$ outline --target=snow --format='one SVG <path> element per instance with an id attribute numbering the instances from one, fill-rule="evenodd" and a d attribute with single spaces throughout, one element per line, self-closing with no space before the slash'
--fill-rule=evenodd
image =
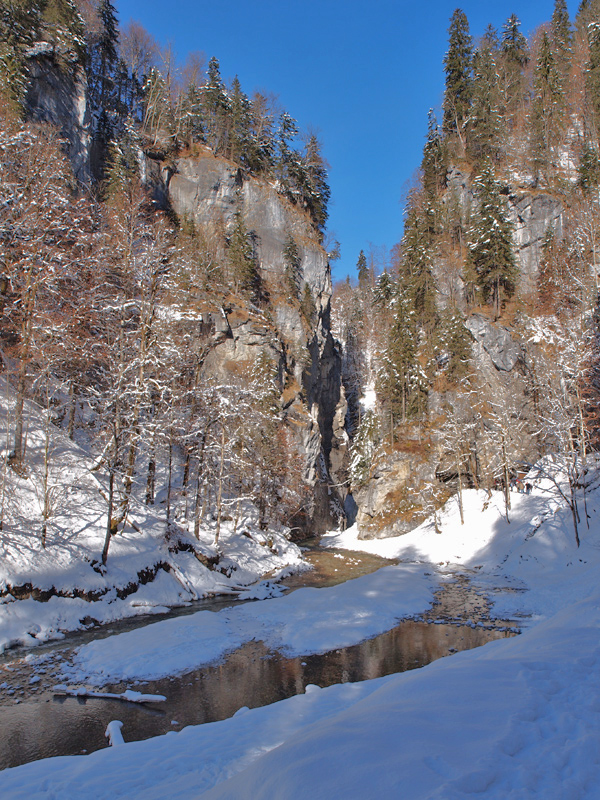
<path id="1" fill-rule="evenodd" d="M 437 800 L 464 800 L 475 795 L 491 800 L 564 799 L 600 798 L 600 689 L 597 678 L 600 667 L 600 594 L 597 578 L 600 561 L 600 491 L 591 487 L 586 498 L 591 527 L 581 524 L 582 547 L 576 548 L 570 515 L 550 481 L 538 480 L 531 495 L 512 494 L 508 523 L 500 493 L 464 492 L 465 525 L 461 525 L 455 497 L 439 515 L 440 535 L 430 521 L 403 537 L 362 543 L 353 530 L 327 536 L 328 543 L 400 558 L 401 563 L 334 588 L 297 590 L 294 594 L 216 612 L 160 622 L 79 648 L 73 671 L 93 683 L 105 678 L 165 674 L 220 655 L 251 637 L 296 655 L 334 649 L 388 628 L 397 617 L 426 609 L 436 580 L 463 573 L 489 592 L 497 614 L 523 615 L 524 633 L 438 660 L 424 668 L 361 683 L 307 688 L 305 693 L 260 709 L 242 709 L 229 720 L 188 728 L 149 740 L 125 744 L 82 756 L 49 759 L 0 772 L 0 795 L 16 800 L 139 798 L 192 797 L 208 800 L 297 800 L 342 797 L 359 800 L 382 796 Z"/>
<path id="2" fill-rule="evenodd" d="M 127 524 L 111 540 L 106 569 L 99 564 L 106 532 L 107 497 L 106 476 L 96 470 L 88 453 L 51 425 L 49 478 L 53 499 L 45 546 L 41 542 L 43 500 L 41 494 L 45 432 L 44 411 L 31 402 L 25 402 L 24 423 L 27 434 L 26 472 L 21 476 L 7 466 L 5 457 L 0 457 L 0 505 L 3 514 L 0 535 L 0 652 L 17 644 L 32 646 L 63 636 L 64 632 L 88 627 L 91 619 L 104 624 L 132 616 L 164 613 L 171 607 L 184 605 L 203 597 L 220 594 L 267 596 L 270 588 L 260 580 L 268 574 L 273 580 L 286 571 L 307 568 L 299 548 L 287 539 L 285 530 L 260 531 L 257 511 L 249 503 L 241 507 L 237 528 L 232 520 L 222 522 L 218 551 L 214 544 L 214 524 L 204 524 L 197 539 L 185 529 L 185 520 L 167 527 L 163 509 L 132 500 Z M 14 399 L 4 381 L 0 380 L 0 441 L 6 441 L 6 429 L 2 430 L 14 407 Z M 27 587 L 50 595 L 45 603 L 28 595 Z M 24 599 L 15 600 L 15 587 L 24 587 Z M 219 555 L 217 567 L 212 570 L 204 564 Z"/>

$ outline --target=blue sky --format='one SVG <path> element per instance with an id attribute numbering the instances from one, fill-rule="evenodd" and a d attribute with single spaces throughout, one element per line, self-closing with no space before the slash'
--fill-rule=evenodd
<path id="1" fill-rule="evenodd" d="M 428 108 L 441 105 L 444 82 L 443 58 L 446 51 L 449 19 L 457 5 L 456 0 L 430 0 L 426 2 L 398 0 L 217 0 L 114 0 L 122 25 L 133 19 L 145 26 L 160 43 L 171 42 L 180 59 L 194 49 L 219 59 L 222 77 L 228 81 L 237 74 L 246 93 L 259 89 L 274 93 L 303 129 L 315 128 L 323 144 L 323 153 L 330 165 L 329 176 L 332 193 L 329 228 L 341 244 L 341 259 L 333 264 L 334 278 L 354 275 L 359 251 L 373 246 L 379 258 L 402 237 L 402 209 L 406 188 L 419 165 L 426 131 Z M 479 37 L 490 22 L 499 29 L 511 13 L 517 13 L 526 35 L 551 17 L 555 0 L 465 0 L 457 4 L 466 12 L 473 37 Z M 568 0 L 569 11 L 573 19 L 580 0 Z"/>

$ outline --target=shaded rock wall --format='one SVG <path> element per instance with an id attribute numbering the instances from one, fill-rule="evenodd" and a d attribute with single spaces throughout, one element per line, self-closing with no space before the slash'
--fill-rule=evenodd
<path id="1" fill-rule="evenodd" d="M 27 113 L 29 118 L 36 121 L 50 123 L 56 127 L 65 141 L 65 149 L 76 178 L 81 183 L 86 184 L 90 183 L 90 118 L 87 100 L 87 81 L 85 72 L 74 57 L 62 54 L 60 58 L 51 44 L 39 42 L 26 53 L 30 78 L 30 84 L 26 100 Z"/>

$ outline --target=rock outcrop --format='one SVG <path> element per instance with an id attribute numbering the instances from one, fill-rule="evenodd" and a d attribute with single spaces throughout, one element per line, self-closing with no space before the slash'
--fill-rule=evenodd
<path id="1" fill-rule="evenodd" d="M 27 51 L 26 55 L 30 80 L 26 101 L 27 115 L 33 120 L 52 124 L 58 129 L 66 144 L 66 153 L 71 163 L 75 177 L 81 184 L 88 184 L 90 180 L 90 119 L 87 98 L 87 81 L 84 69 L 79 63 L 76 56 L 57 52 L 55 46 L 46 42 L 39 42 Z"/>
<path id="2" fill-rule="evenodd" d="M 191 220 L 205 231 L 211 231 L 222 246 L 239 212 L 253 241 L 262 281 L 270 295 L 268 314 L 247 305 L 236 304 L 208 314 L 203 320 L 207 335 L 212 337 L 212 345 L 204 363 L 207 374 L 224 376 L 237 363 L 252 363 L 260 351 L 266 352 L 272 362 L 277 364 L 284 401 L 284 411 L 298 433 L 299 446 L 305 458 L 307 479 L 314 487 L 314 501 L 307 523 L 312 531 L 323 531 L 343 522 L 343 498 L 337 486 L 336 469 L 343 459 L 340 453 L 346 446 L 347 438 L 340 422 L 345 402 L 341 390 L 341 357 L 329 328 L 331 277 L 327 255 L 320 243 L 319 236 L 307 214 L 282 196 L 268 181 L 247 176 L 238 166 L 205 150 L 193 156 L 178 158 L 168 164 L 154 160 L 147 163 L 147 175 L 158 200 L 167 200 L 179 217 Z M 282 287 L 286 268 L 284 250 L 291 235 L 299 251 L 302 276 L 301 294 L 309 287 L 317 314 L 310 325 Z"/>

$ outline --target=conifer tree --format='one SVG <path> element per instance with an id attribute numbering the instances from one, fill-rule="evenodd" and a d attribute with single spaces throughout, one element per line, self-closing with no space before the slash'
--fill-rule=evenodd
<path id="1" fill-rule="evenodd" d="M 249 99 L 242 90 L 239 79 L 236 75 L 232 82 L 229 113 L 230 121 L 230 126 L 227 152 L 227 156 L 237 163 L 249 166 L 253 160 L 251 154 L 251 139 L 252 125 L 251 104 Z"/>
<path id="2" fill-rule="evenodd" d="M 436 200 L 445 180 L 446 162 L 442 138 L 433 109 L 428 111 L 428 127 L 421 165 L 423 180 L 423 188 L 428 199 L 434 201 Z"/>
<path id="3" fill-rule="evenodd" d="M 586 76 L 586 93 L 595 116 L 596 126 L 598 128 L 600 121 L 600 21 L 598 22 L 591 22 L 588 27 L 589 53 L 589 61 L 587 65 Z"/>
<path id="4" fill-rule="evenodd" d="M 306 143 L 305 153 L 302 160 L 302 171 L 305 177 L 299 187 L 304 196 L 304 203 L 319 231 L 323 232 L 328 218 L 328 204 L 330 197 L 330 189 L 328 183 L 327 168 L 321 153 L 321 147 L 316 135 L 310 135 Z"/>
<path id="5" fill-rule="evenodd" d="M 555 165 L 555 155 L 559 144 L 564 122 L 564 92 L 561 78 L 547 33 L 543 32 L 539 55 L 537 60 L 534 81 L 534 99 L 531 124 L 532 130 L 532 150 L 534 173 L 537 181 L 542 173 L 548 181 L 553 177 Z"/>
<path id="6" fill-rule="evenodd" d="M 516 15 L 512 14 L 503 26 L 501 40 L 501 84 L 503 96 L 503 113 L 510 119 L 514 118 L 516 112 L 523 99 L 524 91 L 522 72 L 529 60 L 529 51 L 526 39 L 520 31 L 520 22 Z"/>
<path id="7" fill-rule="evenodd" d="M 286 286 L 289 292 L 291 298 L 295 300 L 299 299 L 302 282 L 302 278 L 301 259 L 298 247 L 292 235 L 288 233 L 283 253 L 285 265 L 285 274 Z"/>
<path id="8" fill-rule="evenodd" d="M 209 60 L 207 81 L 203 89 L 203 101 L 206 123 L 206 141 L 216 155 L 223 152 L 227 141 L 227 130 L 230 107 L 230 101 L 221 77 L 219 61 L 213 57 Z"/>
<path id="9" fill-rule="evenodd" d="M 462 314 L 456 309 L 445 311 L 442 326 L 442 332 L 445 347 L 448 357 L 446 372 L 448 379 L 452 384 L 458 385 L 467 376 L 469 369 L 469 364 L 472 352 L 472 341 L 470 333 L 465 326 Z"/>
<path id="10" fill-rule="evenodd" d="M 566 0 L 555 0 L 555 5 L 551 20 L 551 25 L 550 34 L 553 51 L 560 69 L 563 74 L 569 69 L 572 56 L 572 38 L 571 26 L 567 7 Z"/>
<path id="11" fill-rule="evenodd" d="M 394 421 L 405 421 L 410 417 L 418 416 L 424 409 L 426 396 L 426 380 L 417 358 L 418 342 L 417 319 L 412 300 L 404 287 L 398 287 L 392 302 L 392 322 L 388 332 L 387 344 L 382 354 L 378 393 Z"/>
<path id="12" fill-rule="evenodd" d="M 502 130 L 498 90 L 498 69 L 492 49 L 488 46 L 484 46 L 475 53 L 473 64 L 473 105 L 471 113 L 471 118 L 468 128 L 468 150 L 471 157 L 477 162 L 488 158 L 494 161 L 498 161 L 500 156 L 500 146 Z"/>
<path id="13" fill-rule="evenodd" d="M 235 216 L 233 229 L 228 241 L 227 254 L 234 284 L 237 290 L 249 295 L 253 300 L 258 296 L 260 285 L 260 279 L 253 244 L 246 228 L 242 213 L 238 211 Z"/>
<path id="14" fill-rule="evenodd" d="M 201 90 L 195 81 L 191 81 L 186 90 L 183 99 L 181 107 L 181 124 L 180 128 L 182 137 L 190 143 L 205 141 L 204 118 L 204 114 Z"/>
<path id="15" fill-rule="evenodd" d="M 578 184 L 585 195 L 600 184 L 600 158 L 597 150 L 589 140 L 585 140 L 583 147 L 578 168 Z"/>
<path id="16" fill-rule="evenodd" d="M 509 220 L 500 192 L 500 186 L 495 178 L 493 165 L 488 160 L 474 181 L 474 187 L 477 194 L 478 206 L 473 227 L 471 232 L 470 257 L 484 301 L 491 303 L 498 319 L 504 301 L 512 296 L 515 292 L 518 273 L 513 247 L 512 226 Z"/>
<path id="17" fill-rule="evenodd" d="M 280 116 L 279 123 L 276 135 L 276 172 L 282 189 L 287 193 L 291 193 L 293 186 L 295 169 L 297 162 L 296 155 L 290 144 L 298 134 L 298 127 L 296 121 L 287 112 L 283 112 Z"/>
<path id="18" fill-rule="evenodd" d="M 364 251 L 361 248 L 356 267 L 359 286 L 363 291 L 369 286 L 371 276 L 368 268 L 367 261 Z"/>
<path id="19" fill-rule="evenodd" d="M 437 314 L 435 299 L 435 284 L 432 270 L 433 266 L 431 253 L 432 243 L 427 229 L 426 220 L 413 202 L 408 208 L 404 234 L 402 241 L 402 259 L 403 283 L 407 290 L 412 301 L 416 315 L 416 320 L 421 327 L 431 332 L 435 325 Z"/>
<path id="20" fill-rule="evenodd" d="M 458 135 L 464 150 L 464 139 L 463 128 L 468 117 L 472 94 L 472 65 L 473 53 L 472 42 L 467 18 L 462 10 L 456 9 L 450 20 L 449 35 L 449 48 L 444 60 L 446 79 L 444 101 L 443 132 L 447 135 Z"/>
<path id="21" fill-rule="evenodd" d="M 512 14 L 507 20 L 502 29 L 502 50 L 506 61 L 515 65 L 520 70 L 526 65 L 529 59 L 528 45 L 525 37 L 520 30 L 520 21 L 516 15 Z"/>

